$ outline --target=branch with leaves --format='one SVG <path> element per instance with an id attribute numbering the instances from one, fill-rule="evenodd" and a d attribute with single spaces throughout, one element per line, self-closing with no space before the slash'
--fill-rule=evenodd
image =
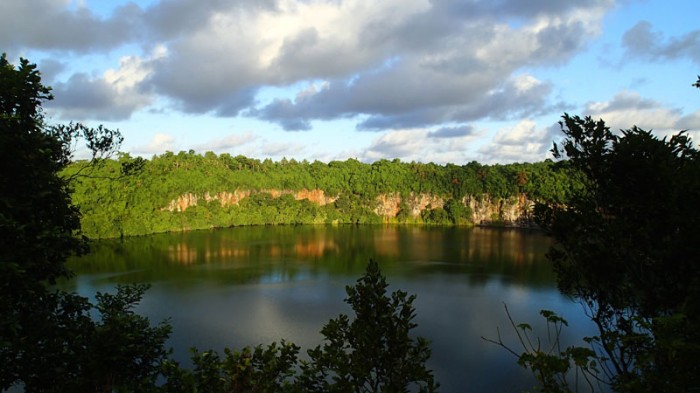
<path id="1" fill-rule="evenodd" d="M 532 337 L 533 327 L 526 323 L 516 324 L 511 315 L 506 304 L 503 305 L 511 327 L 517 338 L 520 349 L 513 348 L 504 342 L 499 328 L 497 328 L 497 339 L 481 337 L 483 340 L 499 346 L 518 358 L 518 365 L 531 370 L 540 385 L 538 389 L 543 392 L 552 393 L 576 392 L 584 388 L 591 392 L 601 391 L 608 384 L 599 368 L 600 363 L 605 359 L 600 359 L 595 351 L 590 348 L 575 346 L 562 347 L 561 338 L 564 327 L 568 326 L 568 322 L 554 312 L 547 310 L 541 310 L 540 315 L 545 318 L 547 326 L 547 336 L 544 342 L 540 336 Z M 591 342 L 593 338 L 585 338 L 585 342 Z"/>

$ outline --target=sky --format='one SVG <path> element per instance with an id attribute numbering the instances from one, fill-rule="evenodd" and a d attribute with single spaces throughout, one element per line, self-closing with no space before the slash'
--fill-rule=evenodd
<path id="1" fill-rule="evenodd" d="M 135 0 L 3 0 L 0 4 L 0 49 L 16 65 L 20 56 L 39 66 L 44 84 L 52 86 L 55 99 L 43 105 L 50 123 L 78 122 L 120 130 L 124 138 L 122 151 L 148 158 L 169 151 L 216 152 L 258 158 L 332 161 L 353 158 L 366 162 L 388 159 L 442 164 L 536 162 L 548 158 L 552 143 L 563 136 L 558 122 L 564 113 L 601 118 L 614 130 L 628 129 L 635 125 L 664 137 L 685 129 L 696 141 L 700 135 L 700 90 L 691 87 L 700 72 L 700 0 Z"/>

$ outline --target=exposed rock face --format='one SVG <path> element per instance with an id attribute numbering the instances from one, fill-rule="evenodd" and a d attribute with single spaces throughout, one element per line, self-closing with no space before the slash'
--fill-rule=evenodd
<path id="1" fill-rule="evenodd" d="M 524 195 L 507 199 L 493 198 L 487 194 L 479 196 L 465 196 L 461 202 L 472 210 L 472 221 L 476 224 L 486 224 L 497 222 L 515 224 L 530 221 L 534 203 Z M 297 191 L 269 189 L 257 191 L 270 194 L 274 199 L 284 195 L 292 194 L 297 201 L 305 199 L 322 206 L 335 202 L 339 196 L 327 196 L 324 191 L 318 189 Z M 407 199 L 406 204 L 410 211 L 410 215 L 417 217 L 427 208 L 440 208 L 444 206 L 446 199 L 441 196 L 423 193 L 419 194 L 411 193 Z M 398 193 L 391 193 L 378 195 L 376 199 L 377 206 L 373 212 L 387 219 L 398 216 L 403 197 Z M 253 191 L 247 190 L 236 190 L 232 192 L 205 193 L 202 198 L 208 203 L 218 201 L 222 207 L 237 205 L 245 198 L 250 196 Z M 188 193 L 179 196 L 168 204 L 163 210 L 182 212 L 188 208 L 197 205 L 200 199 L 196 194 Z"/>
<path id="2" fill-rule="evenodd" d="M 335 202 L 338 197 L 326 196 L 323 190 L 301 190 L 297 192 L 286 190 L 269 189 L 258 192 L 270 194 L 274 198 L 278 198 L 283 195 L 293 194 L 296 200 L 306 199 L 321 206 Z M 208 203 L 214 201 L 218 201 L 222 207 L 237 205 L 245 198 L 250 196 L 253 191 L 247 190 L 236 190 L 232 192 L 218 192 L 213 194 L 208 192 L 204 194 L 203 199 Z M 187 193 L 179 196 L 168 204 L 163 210 L 182 212 L 186 210 L 190 207 L 197 206 L 200 198 L 195 194 L 191 193 Z"/>
<path id="3" fill-rule="evenodd" d="M 249 196 L 251 192 L 248 190 L 236 190 L 233 192 L 219 192 L 215 194 L 211 195 L 209 192 L 205 193 L 204 198 L 207 202 L 219 201 L 222 207 L 233 205 L 238 205 L 241 200 Z"/>
<path id="4" fill-rule="evenodd" d="M 196 206 L 198 201 L 197 195 L 191 193 L 187 193 L 179 196 L 174 200 L 169 203 L 167 207 L 166 207 L 161 210 L 167 210 L 172 212 L 174 211 L 181 212 L 192 206 Z"/>
<path id="5" fill-rule="evenodd" d="M 296 200 L 300 200 L 305 199 L 322 206 L 335 202 L 338 198 L 338 196 L 326 196 L 324 191 L 319 189 L 308 190 L 304 189 L 295 193 L 294 196 Z"/>
<path id="6" fill-rule="evenodd" d="M 535 202 L 529 200 L 525 195 L 506 199 L 494 198 L 487 194 L 485 194 L 479 197 L 471 196 L 466 196 L 463 201 L 465 205 L 470 207 L 473 213 L 472 221 L 476 224 L 487 224 L 497 221 L 514 224 L 519 222 L 530 221 L 533 208 Z"/>
<path id="7" fill-rule="evenodd" d="M 444 198 L 436 195 L 422 193 L 417 195 L 411 193 L 407 202 L 408 205 L 411 211 L 411 215 L 415 217 L 419 216 L 423 210 L 429 207 L 433 209 L 438 208 L 442 208 L 445 202 Z"/>
<path id="8" fill-rule="evenodd" d="M 438 196 L 424 193 L 418 194 L 411 193 L 407 199 L 406 204 L 410 210 L 410 215 L 417 217 L 429 206 L 433 208 L 443 207 L 445 202 L 444 199 Z M 402 196 L 398 193 L 392 193 L 390 194 L 382 194 L 376 197 L 377 206 L 374 211 L 378 215 L 385 217 L 396 217 L 400 210 L 400 205 L 402 201 Z"/>
<path id="9" fill-rule="evenodd" d="M 472 222 L 479 224 L 485 224 L 499 222 L 516 224 L 530 219 L 534 202 L 527 199 L 525 195 L 507 199 L 493 198 L 487 194 L 478 197 L 466 196 L 461 202 L 472 210 Z M 406 204 L 410 210 L 410 214 L 414 217 L 420 216 L 421 212 L 428 208 L 440 208 L 444 207 L 446 199 L 437 195 L 427 194 L 411 194 L 407 199 Z M 375 209 L 375 213 L 386 218 L 396 217 L 399 212 L 402 198 L 399 193 L 379 195 L 376 199 L 378 205 Z"/>
<path id="10" fill-rule="evenodd" d="M 394 217 L 398 215 L 400 208 L 401 196 L 397 193 L 391 193 L 389 194 L 382 194 L 376 197 L 377 205 L 374 211 L 376 214 L 386 218 L 389 217 Z"/>

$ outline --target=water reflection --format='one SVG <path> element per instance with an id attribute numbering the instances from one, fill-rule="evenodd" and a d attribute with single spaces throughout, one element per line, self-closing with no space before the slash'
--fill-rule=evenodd
<path id="1" fill-rule="evenodd" d="M 541 260 L 549 243 L 541 234 L 512 230 L 497 230 L 481 228 L 435 228 L 400 226 L 298 226 L 294 227 L 258 227 L 170 234 L 94 243 L 92 255 L 71 262 L 70 267 L 82 274 L 107 273 L 116 269 L 140 271 L 122 279 L 148 281 L 159 280 L 163 274 L 172 275 L 179 271 L 188 275 L 204 275 L 215 270 L 224 282 L 247 282 L 264 279 L 269 274 L 279 275 L 281 270 L 289 280 L 294 280 L 297 274 L 311 275 L 328 273 L 353 275 L 361 273 L 369 257 L 376 259 L 385 267 L 407 275 L 441 271 L 449 272 L 466 271 L 477 274 L 472 278 L 478 280 L 479 274 L 499 274 L 530 283 L 550 283 L 553 277 L 549 268 Z"/>
<path id="2" fill-rule="evenodd" d="M 538 326 L 538 310 L 544 308 L 562 312 L 573 326 L 565 340 L 583 336 L 589 329 L 580 310 L 555 290 L 553 273 L 543 256 L 549 244 L 548 239 L 536 232 L 479 228 L 442 228 L 399 226 L 291 226 L 287 227 L 256 227 L 159 235 L 96 243 L 91 255 L 70 262 L 78 277 L 64 285 L 86 295 L 111 289 L 115 283 L 148 282 L 154 283 L 139 309 L 155 321 L 170 318 L 174 327 L 171 343 L 177 357 L 186 362 L 189 347 L 222 349 L 225 345 L 237 348 L 286 338 L 308 349 L 320 343 L 320 328 L 331 318 L 350 311 L 344 302 L 345 286 L 354 282 L 363 272 L 369 258 L 377 259 L 393 289 L 398 288 L 417 295 L 418 333 L 432 340 L 433 356 L 430 363 L 442 385 L 442 392 L 480 391 L 497 392 L 521 391 L 532 387 L 533 382 L 529 374 L 518 367 L 508 353 L 484 342 L 479 337 L 494 335 L 497 327 L 508 327 L 502 303 L 507 303 L 517 320 Z"/>

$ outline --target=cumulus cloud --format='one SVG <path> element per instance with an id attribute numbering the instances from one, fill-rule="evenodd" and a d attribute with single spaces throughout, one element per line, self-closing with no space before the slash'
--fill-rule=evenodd
<path id="1" fill-rule="evenodd" d="M 280 142 L 271 142 L 266 140 L 261 142 L 256 151 L 263 157 L 292 157 L 296 156 L 304 151 L 305 147 L 301 144 Z"/>
<path id="2" fill-rule="evenodd" d="M 136 154 L 145 155 L 161 154 L 167 151 L 173 151 L 177 150 L 177 145 L 175 137 L 169 134 L 163 133 L 157 133 L 147 144 L 134 147 L 130 150 Z"/>
<path id="3" fill-rule="evenodd" d="M 382 159 L 391 159 L 398 158 L 403 161 L 432 162 L 439 163 L 462 162 L 468 159 L 470 154 L 468 150 L 469 144 L 474 138 L 481 135 L 480 131 L 476 131 L 470 126 L 462 126 L 458 127 L 444 127 L 436 130 L 422 129 L 410 129 L 389 131 L 376 137 L 368 147 L 359 155 L 360 159 L 366 162 L 372 162 Z"/>
<path id="4" fill-rule="evenodd" d="M 219 0 L 177 0 L 157 2 L 146 8 L 131 4 L 117 8 L 108 19 L 100 18 L 84 8 L 70 9 L 58 0 L 6 1 L 3 21 L 30 20 L 29 27 L 5 24 L 7 45 L 60 48 L 76 51 L 94 47 L 109 48 L 142 42 L 146 37 L 168 48 L 165 56 L 141 60 L 152 72 L 136 83 L 139 91 L 153 91 L 186 112 L 236 116 L 242 113 L 279 123 L 285 130 L 307 130 L 312 120 L 345 118 L 361 115 L 367 119 L 358 126 L 364 130 L 429 126 L 446 121 L 460 122 L 483 118 L 509 118 L 519 113 L 545 110 L 552 88 L 545 82 L 534 83 L 523 89 L 516 72 L 526 66 L 562 64 L 577 53 L 598 33 L 601 17 L 612 5 L 610 0 L 590 0 L 583 2 L 530 2 L 525 8 L 519 0 L 484 2 L 397 0 L 369 3 L 363 0 L 302 2 L 293 0 L 228 2 Z M 264 86 L 284 86 L 308 80 L 327 80 L 327 86 L 312 95 L 300 94 L 294 101 L 282 97 L 262 105 L 257 103 L 259 89 Z M 109 82 L 78 74 L 69 82 L 82 92 L 92 89 L 93 95 L 72 103 L 107 102 Z M 112 118 L 123 118 L 143 105 L 117 105 Z M 39 13 L 38 20 L 53 19 L 53 23 L 33 23 L 37 17 L 28 17 L 30 11 Z M 48 32 L 49 26 L 60 26 L 59 33 Z M 513 25 L 503 21 L 503 16 L 519 22 Z M 9 18 L 18 14 L 28 18 Z"/>
<path id="5" fill-rule="evenodd" d="M 683 116 L 676 124 L 679 129 L 695 131 L 700 131 L 700 110 L 687 115 Z"/>
<path id="6" fill-rule="evenodd" d="M 128 119 L 134 112 L 147 106 L 152 102 L 152 96 L 148 91 L 144 91 L 141 83 L 151 72 L 145 63 L 138 57 L 123 57 L 120 62 L 120 66 L 117 70 L 109 69 L 100 77 L 94 77 L 85 73 L 77 73 L 72 75 L 68 81 L 55 83 L 53 89 L 55 100 L 48 103 L 47 107 L 58 112 L 61 118 L 71 120 L 75 119 L 120 120 Z"/>
<path id="7" fill-rule="evenodd" d="M 442 127 L 434 131 L 428 132 L 427 136 L 433 138 L 455 138 L 473 135 L 475 131 L 474 127 L 470 125 L 462 125 L 464 126 L 450 127 Z"/>
<path id="8" fill-rule="evenodd" d="M 646 21 L 641 21 L 627 31 L 624 35 L 622 40 L 622 44 L 626 51 L 626 57 L 631 56 L 654 61 L 671 60 L 675 59 L 686 58 L 700 65 L 700 30 L 695 30 L 680 36 L 666 38 L 662 33 L 653 31 L 652 24 Z"/>
<path id="9" fill-rule="evenodd" d="M 526 113 L 532 115 L 553 109 L 547 102 L 552 86 L 529 75 L 520 75 L 500 81 L 493 81 L 493 86 L 484 85 L 478 74 L 452 76 L 410 69 L 412 65 L 396 64 L 357 78 L 351 85 L 340 80 L 324 84 L 322 88 L 302 91 L 293 101 L 289 99 L 278 99 L 260 109 L 253 110 L 248 114 L 277 123 L 287 130 L 308 130 L 312 119 L 329 119 L 354 116 L 360 114 L 369 116 L 357 125 L 361 130 L 378 130 L 423 127 L 446 122 L 462 122 L 488 118 L 500 120 L 514 118 Z M 479 95 L 475 88 L 481 88 Z"/>
<path id="10" fill-rule="evenodd" d="M 194 147 L 195 151 L 209 151 L 220 152 L 242 147 L 244 145 L 251 143 L 258 139 L 258 137 L 249 132 L 242 134 L 232 134 L 225 137 L 211 140 Z"/>
<path id="11" fill-rule="evenodd" d="M 538 128 L 536 124 L 533 120 L 527 119 L 519 122 L 510 128 L 503 128 L 497 132 L 490 143 L 484 146 L 479 149 L 479 161 L 489 163 L 532 162 L 541 161 L 549 156 L 549 151 L 552 146 L 552 142 L 560 130 L 559 125 L 553 125 L 543 128 Z"/>
<path id="12" fill-rule="evenodd" d="M 4 1 L 0 3 L 0 46 L 6 49 L 20 49 L 28 47 L 39 49 L 74 51 L 78 52 L 99 49 L 111 49 L 132 41 L 138 37 L 140 28 L 136 22 L 141 11 L 139 7 L 132 3 L 116 8 L 111 18 L 107 19 L 101 18 L 83 6 L 70 7 L 70 2 L 58 0 L 23 0 L 21 1 Z"/>
<path id="13" fill-rule="evenodd" d="M 669 109 L 659 102 L 641 97 L 638 93 L 630 91 L 624 91 L 615 95 L 612 100 L 605 102 L 590 102 L 585 105 L 585 114 L 597 119 L 602 118 L 612 130 L 628 129 L 635 125 L 643 129 L 660 131 L 673 129 L 679 127 L 682 114 L 679 109 Z"/>
<path id="14" fill-rule="evenodd" d="M 565 64 L 599 34 L 602 17 L 614 5 L 612 0 L 564 1 L 560 2 L 515 0 L 468 2 L 455 0 L 315 1 L 284 0 L 246 1 L 200 0 L 161 0 L 144 7 L 131 3 L 115 8 L 108 17 L 98 16 L 87 9 L 57 0 L 12 0 L 0 6 L 0 43 L 11 48 L 49 48 L 79 54 L 94 50 L 129 49 L 131 62 L 147 72 L 129 86 L 132 101 L 120 100 L 126 95 L 105 75 L 96 79 L 91 73 L 78 73 L 58 87 L 56 91 L 70 96 L 63 101 L 67 115 L 95 114 L 96 118 L 123 119 L 144 107 L 150 94 L 180 110 L 191 113 L 209 113 L 221 116 L 238 116 L 242 114 L 278 123 L 286 130 L 309 130 L 313 121 L 346 118 L 362 119 L 358 129 L 375 130 L 433 127 L 444 122 L 461 123 L 482 119 L 507 119 L 540 113 L 559 106 L 551 103 L 552 85 L 523 73 L 524 68 Z M 324 80 L 313 93 L 302 89 L 295 98 L 258 96 L 263 87 L 295 86 Z M 157 46 L 166 48 L 161 57 L 135 53 L 134 46 L 147 53 Z M 114 107 L 111 112 L 99 110 L 109 103 Z"/>

